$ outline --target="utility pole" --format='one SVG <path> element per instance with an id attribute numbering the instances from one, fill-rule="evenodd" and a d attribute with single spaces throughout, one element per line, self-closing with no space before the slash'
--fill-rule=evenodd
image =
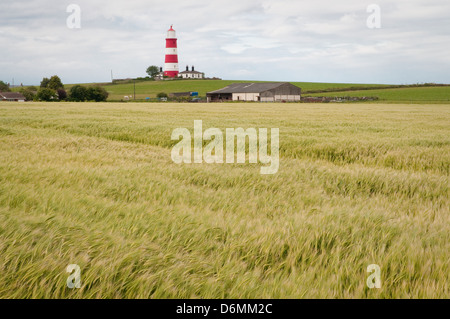
<path id="1" fill-rule="evenodd" d="M 135 78 L 134 81 L 134 101 L 136 99 L 135 96 L 136 92 L 135 94 Z"/>

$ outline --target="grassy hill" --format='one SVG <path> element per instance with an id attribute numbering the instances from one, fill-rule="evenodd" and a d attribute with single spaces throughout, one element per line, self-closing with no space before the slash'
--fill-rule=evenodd
<path id="1" fill-rule="evenodd" d="M 160 92 L 170 93 L 177 92 L 186 92 L 191 91 L 198 92 L 200 96 L 205 96 L 207 92 L 222 88 L 232 83 L 259 82 L 265 82 L 263 81 L 222 80 L 174 80 L 170 81 L 136 81 L 135 86 L 132 82 L 124 84 L 102 84 L 109 93 L 109 100 L 118 100 L 123 99 L 125 95 L 130 96 L 134 96 L 134 88 L 135 90 L 137 100 L 142 100 L 147 97 L 154 98 Z M 299 82 L 290 82 L 293 84 L 301 87 L 304 92 L 322 90 L 334 90 L 354 88 L 382 88 L 388 85 L 366 84 L 327 83 Z M 69 90 L 72 85 L 66 85 Z M 91 85 L 95 84 L 87 84 Z"/>
<path id="2" fill-rule="evenodd" d="M 309 94 L 313 96 L 321 96 L 344 97 L 350 96 L 352 97 L 371 96 L 375 96 L 379 98 L 379 102 L 418 102 L 422 103 L 429 102 L 439 102 L 450 103 L 450 86 L 444 86 L 442 87 L 418 87 L 388 88 L 372 90 L 358 90 L 342 92 L 321 93 Z"/>
<path id="3" fill-rule="evenodd" d="M 418 87 L 403 86 L 392 88 L 394 85 L 368 84 L 338 83 L 290 82 L 302 89 L 303 95 L 322 96 L 335 96 L 339 97 L 348 96 L 376 96 L 383 102 L 416 102 L 420 103 L 425 102 L 446 102 L 450 101 L 450 86 L 426 87 Z M 172 81 L 146 81 L 133 83 L 117 84 L 102 84 L 110 95 L 108 99 L 110 101 L 123 99 L 125 95 L 134 97 L 134 90 L 136 100 L 145 100 L 146 97 L 155 98 L 158 93 L 163 92 L 167 93 L 192 91 L 198 92 L 200 96 L 205 96 L 207 92 L 222 88 L 232 83 L 257 82 L 259 81 L 213 80 L 174 80 Z M 320 92 L 322 91 L 332 91 L 330 92 Z"/>
<path id="4" fill-rule="evenodd" d="M 380 102 L 397 103 L 448 103 L 450 100 L 450 85 L 445 86 L 419 85 L 414 86 L 408 85 L 401 86 L 397 85 L 369 84 L 335 83 L 295 82 L 290 82 L 302 89 L 303 96 L 361 97 L 365 96 L 378 97 Z M 161 92 L 169 93 L 194 91 L 199 93 L 199 96 L 205 96 L 207 92 L 222 88 L 232 83 L 259 82 L 268 82 L 266 81 L 219 80 L 179 80 L 157 81 L 136 81 L 136 84 L 131 80 L 127 83 L 120 83 L 116 84 L 108 83 L 87 83 L 82 85 L 101 85 L 108 91 L 109 95 L 108 101 L 119 101 L 124 99 L 124 96 L 131 96 L 133 100 L 134 94 L 137 101 L 144 101 L 147 97 L 154 98 Z M 65 84 L 66 90 L 71 90 L 69 89 L 76 84 Z M 14 88 L 13 91 L 17 91 L 21 88 Z"/>

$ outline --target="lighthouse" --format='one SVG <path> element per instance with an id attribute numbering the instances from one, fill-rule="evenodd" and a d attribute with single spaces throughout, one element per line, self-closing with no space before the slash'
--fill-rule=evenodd
<path id="1" fill-rule="evenodd" d="M 167 32 L 166 42 L 165 57 L 165 62 L 164 75 L 170 77 L 177 77 L 179 72 L 178 64 L 177 45 L 176 33 L 171 24 L 170 28 Z"/>

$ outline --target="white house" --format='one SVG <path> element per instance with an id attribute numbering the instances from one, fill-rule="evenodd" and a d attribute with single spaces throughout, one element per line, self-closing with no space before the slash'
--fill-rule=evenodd
<path id="1" fill-rule="evenodd" d="M 0 101 L 13 101 L 24 102 L 26 99 L 21 93 L 17 92 L 0 92 Z"/>
<path id="2" fill-rule="evenodd" d="M 186 66 L 186 70 L 182 72 L 181 73 L 180 71 L 178 76 L 183 78 L 185 79 L 189 78 L 194 79 L 203 79 L 204 77 L 204 73 L 200 72 L 194 70 L 194 66 L 192 66 L 192 70 L 190 72 L 188 66 Z"/>

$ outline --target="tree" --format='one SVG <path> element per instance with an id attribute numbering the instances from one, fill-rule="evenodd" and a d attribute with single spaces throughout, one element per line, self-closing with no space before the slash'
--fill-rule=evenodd
<path id="1" fill-rule="evenodd" d="M 87 88 L 80 85 L 74 85 L 70 90 L 69 97 L 70 95 L 70 100 L 77 101 L 85 101 L 88 99 L 88 95 Z"/>
<path id="2" fill-rule="evenodd" d="M 102 101 L 106 101 L 107 98 L 109 94 L 108 93 L 103 87 L 98 86 L 88 87 L 89 88 L 79 85 L 75 85 L 70 89 L 69 98 L 70 100 L 75 101 L 94 101 L 98 102 Z"/>
<path id="3" fill-rule="evenodd" d="M 35 96 L 35 92 L 30 88 L 24 87 L 26 88 L 21 88 L 19 92 L 27 99 L 25 100 L 31 101 L 33 100 Z"/>
<path id="4" fill-rule="evenodd" d="M 40 87 L 43 88 L 47 88 L 49 83 L 50 79 L 49 79 L 45 77 L 44 77 L 40 84 Z"/>
<path id="5" fill-rule="evenodd" d="M 146 73 L 152 78 L 153 78 L 160 73 L 160 71 L 158 67 L 154 65 L 147 67 Z"/>
<path id="6" fill-rule="evenodd" d="M 88 100 L 92 100 L 97 102 L 106 101 L 109 94 L 108 93 L 103 87 L 97 86 L 93 86 L 95 87 L 89 87 L 87 90 L 87 98 Z"/>
<path id="7" fill-rule="evenodd" d="M 36 99 L 39 100 L 44 101 L 48 101 L 57 100 L 58 98 L 57 92 L 55 90 L 48 88 L 40 88 L 36 95 Z"/>
<path id="8" fill-rule="evenodd" d="M 64 86 L 60 78 L 56 75 L 55 75 L 51 77 L 48 83 L 47 87 L 53 89 L 53 90 L 57 90 L 61 88 L 62 88 L 63 90 Z"/>
<path id="9" fill-rule="evenodd" d="M 67 92 L 62 88 L 58 88 L 60 89 L 57 89 L 57 93 L 59 100 L 66 100 L 67 96 Z"/>
<path id="10" fill-rule="evenodd" d="M 2 81 L 0 81 L 0 92 L 8 92 L 10 91 L 9 86 L 8 84 Z"/>
<path id="11" fill-rule="evenodd" d="M 161 92 L 157 94 L 157 98 L 161 98 L 166 97 L 167 99 L 168 95 L 164 92 Z"/>
<path id="12" fill-rule="evenodd" d="M 42 80 L 40 84 L 40 87 L 43 88 L 49 88 L 55 90 L 57 90 L 61 88 L 64 88 L 64 86 L 60 78 L 56 75 L 55 75 L 50 78 L 51 79 L 44 77 Z"/>

